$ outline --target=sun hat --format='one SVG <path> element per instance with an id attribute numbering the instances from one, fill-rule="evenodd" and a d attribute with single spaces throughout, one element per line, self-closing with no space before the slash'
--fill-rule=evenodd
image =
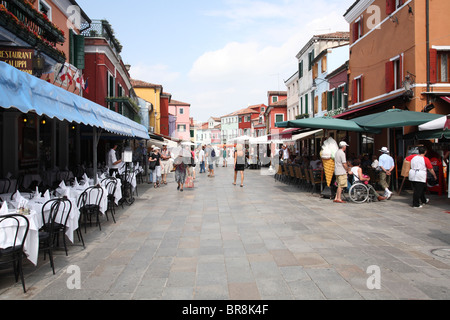
<path id="1" fill-rule="evenodd" d="M 349 146 L 345 141 L 341 141 L 339 145 L 340 147 Z"/>
<path id="2" fill-rule="evenodd" d="M 382 147 L 382 150 L 381 148 L 380 152 L 385 153 L 390 153 L 387 147 Z"/>

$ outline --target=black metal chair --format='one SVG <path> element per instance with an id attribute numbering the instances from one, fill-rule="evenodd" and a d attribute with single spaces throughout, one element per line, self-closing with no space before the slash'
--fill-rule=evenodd
<path id="1" fill-rule="evenodd" d="M 114 223 L 116 223 L 115 216 L 115 205 L 116 207 L 115 200 L 115 194 L 117 186 L 117 179 L 115 178 L 110 177 L 103 180 L 105 182 L 106 192 L 107 190 L 108 204 L 108 208 L 105 214 L 108 221 L 109 221 L 108 216 L 108 212 L 111 212 L 111 215 L 113 219 Z"/>
<path id="2" fill-rule="evenodd" d="M 7 178 L 3 178 L 5 179 L 0 179 L 0 194 L 5 194 L 9 192 L 11 184 L 11 180 Z"/>
<path id="3" fill-rule="evenodd" d="M 54 248 L 55 240 L 58 247 L 60 234 L 62 237 L 66 256 L 68 256 L 68 252 L 67 247 L 65 234 L 67 229 L 67 222 L 69 218 L 70 214 L 72 210 L 72 205 L 71 201 L 66 198 L 59 198 L 50 200 L 43 205 L 42 210 L 42 218 L 44 222 L 44 226 L 41 230 L 46 233 L 50 234 L 51 246 L 50 250 Z"/>
<path id="4" fill-rule="evenodd" d="M 23 266 L 22 262 L 24 254 L 23 249 L 29 230 L 29 221 L 25 216 L 17 214 L 10 215 L 0 216 L 0 237 L 6 237 L 11 240 L 8 248 L 0 248 L 0 265 L 6 265 L 12 263 L 16 282 L 17 284 L 19 276 L 20 276 L 24 292 L 26 294 L 26 288 L 23 273 Z"/>
<path id="5" fill-rule="evenodd" d="M 85 228 L 85 234 L 87 231 L 87 219 L 89 218 L 90 225 L 92 226 L 92 216 L 95 215 L 96 219 L 96 223 L 101 231 L 100 214 L 100 207 L 101 201 L 103 197 L 103 190 L 101 186 L 97 185 L 87 189 L 83 192 L 78 200 L 78 207 L 80 211 L 80 222 L 82 218 Z"/>

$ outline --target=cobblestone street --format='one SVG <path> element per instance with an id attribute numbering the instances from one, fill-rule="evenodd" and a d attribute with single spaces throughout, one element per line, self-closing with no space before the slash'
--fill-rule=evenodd
<path id="1" fill-rule="evenodd" d="M 349 203 L 339 204 L 277 181 L 273 177 L 254 170 L 246 170 L 244 188 L 232 185 L 233 169 L 218 167 L 214 179 L 198 173 L 195 188 L 178 192 L 172 176 L 167 186 L 156 189 L 147 184 L 138 186 L 139 195 L 132 207 L 117 208 L 116 225 L 111 220 L 102 222 L 102 231 L 93 225 L 85 236 L 86 250 L 77 242 L 69 248 L 68 258 L 62 250 L 55 253 L 56 275 L 52 274 L 48 261 L 40 255 L 38 267 L 34 267 L 27 261 L 25 271 L 28 293 L 24 294 L 20 282 L 15 285 L 11 270 L 2 270 L 0 278 L 0 299 L 91 300 L 265 300 L 416 299 L 450 299 L 450 258 L 447 251 L 450 247 L 450 219 L 448 198 L 430 195 L 431 203 L 418 211 L 411 208 L 411 194 L 407 191 L 389 201 L 358 205 Z M 370 266 L 379 266 L 381 288 L 371 290 L 368 286 Z M 68 272 L 68 266 L 76 266 L 81 272 L 81 289 L 68 289 L 72 274 Z"/>

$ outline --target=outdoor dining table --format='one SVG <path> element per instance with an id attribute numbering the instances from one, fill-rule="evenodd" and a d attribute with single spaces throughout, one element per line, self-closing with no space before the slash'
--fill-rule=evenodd
<path id="1" fill-rule="evenodd" d="M 80 197 L 86 189 L 93 186 L 91 184 L 87 185 L 83 184 L 81 185 L 70 186 L 62 187 L 57 187 L 56 192 L 61 196 L 67 196 L 67 198 L 76 200 L 75 201 L 75 206 L 77 206 Z M 107 191 L 104 186 L 100 186 L 103 190 L 103 195 L 100 201 L 100 213 L 105 214 L 108 208 L 108 202 Z M 88 203 L 91 204 L 93 203 Z"/>
<path id="2" fill-rule="evenodd" d="M 36 223 L 38 214 L 35 210 L 31 210 L 29 215 L 25 216 L 29 221 L 29 230 L 23 246 L 24 254 L 28 257 L 26 258 L 36 266 L 38 261 L 39 243 L 39 225 Z M 14 237 L 15 231 L 12 224 L 6 225 L 5 223 L 0 226 L 0 248 L 5 249 L 10 247 L 14 245 Z M 19 238 L 23 237 L 25 230 L 25 226 L 21 224 L 19 231 Z M 8 208 L 8 214 L 17 214 L 17 210 Z"/>

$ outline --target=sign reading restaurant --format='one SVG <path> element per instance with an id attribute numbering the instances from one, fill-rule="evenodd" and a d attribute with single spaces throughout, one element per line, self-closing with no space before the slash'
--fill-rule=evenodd
<path id="1" fill-rule="evenodd" d="M 33 73 L 33 61 L 34 49 L 30 48 L 10 47 L 0 47 L 0 60 L 24 72 L 31 74 Z"/>

